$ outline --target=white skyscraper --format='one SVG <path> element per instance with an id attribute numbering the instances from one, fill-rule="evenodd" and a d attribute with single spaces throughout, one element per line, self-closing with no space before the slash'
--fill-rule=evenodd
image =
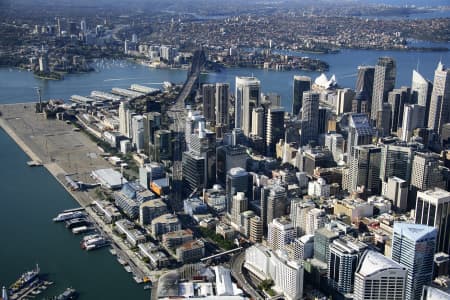
<path id="1" fill-rule="evenodd" d="M 428 122 L 428 128 L 434 129 L 433 130 L 440 135 L 443 124 L 450 122 L 450 70 L 445 68 L 443 64 L 439 61 L 435 74 L 433 86 L 433 91 L 431 96 L 429 117 Z"/>
<path id="2" fill-rule="evenodd" d="M 285 246 L 294 240 L 296 234 L 295 229 L 289 219 L 277 218 L 272 221 L 272 222 L 268 224 L 268 244 L 271 249 L 276 250 L 280 249 L 283 250 Z"/>
<path id="3" fill-rule="evenodd" d="M 309 211 L 315 208 L 315 204 L 313 202 L 309 202 L 305 201 L 302 199 L 295 199 L 291 201 L 290 212 L 290 218 L 296 230 L 296 235 L 298 236 L 302 236 L 306 234 L 306 229 L 307 215 Z"/>
<path id="4" fill-rule="evenodd" d="M 143 117 L 139 115 L 136 115 L 132 117 L 131 128 L 132 128 L 131 132 L 132 140 L 133 144 L 138 152 L 142 151 L 144 147 L 144 130 Z"/>
<path id="5" fill-rule="evenodd" d="M 119 106 L 119 111 L 118 109 L 119 117 L 119 132 L 123 135 L 129 137 L 129 122 L 128 120 L 129 116 L 129 112 L 128 103 L 126 102 L 121 102 Z"/>
<path id="6" fill-rule="evenodd" d="M 405 299 L 412 300 L 419 300 L 422 293 L 423 286 L 431 283 L 433 272 L 433 261 L 436 245 L 437 230 L 433 227 L 424 225 L 394 222 L 392 244 L 392 260 L 399 263 L 407 268 L 407 273 L 405 293 Z"/>
<path id="7" fill-rule="evenodd" d="M 361 300 L 405 300 L 405 288 L 406 284 L 407 268 L 393 261 L 382 254 L 374 251 L 368 250 L 363 256 L 356 270 L 354 288 L 354 299 Z"/>
<path id="8" fill-rule="evenodd" d="M 251 130 L 252 120 L 252 114 L 253 108 L 259 107 L 261 94 L 260 82 L 257 78 L 253 77 L 236 77 L 235 106 L 235 128 L 241 128 L 245 136 L 249 136 Z"/>
<path id="9" fill-rule="evenodd" d="M 428 122 L 429 115 L 429 111 L 432 89 L 432 83 L 426 79 L 417 71 L 413 70 L 411 90 L 413 98 L 416 103 L 424 108 L 424 115 L 425 119 L 421 122 L 421 126 L 427 126 Z"/>
<path id="10" fill-rule="evenodd" d="M 314 209 L 309 210 L 306 216 L 305 229 L 305 234 L 309 235 L 313 235 L 317 229 L 321 228 L 325 226 L 326 216 L 325 210 L 317 208 L 312 208 Z"/>
<path id="11" fill-rule="evenodd" d="M 375 67 L 374 82 L 372 99 L 371 114 L 371 119 L 376 122 L 379 112 L 383 110 L 383 105 L 388 99 L 388 93 L 393 90 L 395 86 L 396 72 L 396 64 L 393 58 L 389 57 L 380 57 Z"/>
<path id="12" fill-rule="evenodd" d="M 412 135 L 414 129 L 423 127 L 423 121 L 425 117 L 425 107 L 420 105 L 412 104 L 414 105 L 405 105 L 404 108 L 402 126 L 402 130 L 401 139 L 406 142 L 408 142 Z"/>

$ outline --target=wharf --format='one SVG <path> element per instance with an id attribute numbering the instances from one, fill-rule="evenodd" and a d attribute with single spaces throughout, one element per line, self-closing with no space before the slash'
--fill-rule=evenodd
<path id="1" fill-rule="evenodd" d="M 0 126 L 33 161 L 40 162 L 60 183 L 73 198 L 81 205 L 76 210 L 85 208 L 91 219 L 95 221 L 95 226 L 111 240 L 113 241 L 112 246 L 121 257 L 127 260 L 132 267 L 133 273 L 138 277 L 148 276 L 154 283 L 163 271 L 152 271 L 113 233 L 109 225 L 105 224 L 97 214 L 89 207 L 94 200 L 95 195 L 94 191 L 73 191 L 66 185 L 65 176 L 69 174 L 76 174 L 78 180 L 88 183 L 94 182 L 90 175 L 93 170 L 112 167 L 109 163 L 104 160 L 96 144 L 83 132 L 73 131 L 73 125 L 54 119 L 45 119 L 44 115 L 35 113 L 35 103 L 14 104 L 0 105 Z"/>

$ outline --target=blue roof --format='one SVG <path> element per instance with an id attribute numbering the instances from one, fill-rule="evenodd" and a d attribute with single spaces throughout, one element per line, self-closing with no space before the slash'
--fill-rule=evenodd
<path id="1" fill-rule="evenodd" d="M 436 228 L 425 225 L 419 224 L 408 223 L 396 222 L 398 223 L 394 223 L 394 233 L 397 233 L 413 241 L 418 241 L 422 239 L 431 238 L 436 238 L 437 234 L 437 232 Z"/>

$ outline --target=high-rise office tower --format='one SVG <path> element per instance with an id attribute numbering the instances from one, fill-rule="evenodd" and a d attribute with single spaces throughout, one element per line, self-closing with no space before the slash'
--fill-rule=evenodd
<path id="1" fill-rule="evenodd" d="M 277 218 L 272 220 L 272 222 L 268 224 L 268 246 L 273 250 L 284 250 L 285 246 L 293 241 L 295 237 L 295 229 L 289 219 L 283 218 Z"/>
<path id="2" fill-rule="evenodd" d="M 239 192 L 232 196 L 231 207 L 231 219 L 232 223 L 233 223 L 239 227 L 242 225 L 241 222 L 241 213 L 242 213 L 248 209 L 248 199 L 243 192 Z"/>
<path id="3" fill-rule="evenodd" d="M 243 192 L 247 197 L 249 193 L 249 177 L 248 172 L 244 169 L 240 167 L 236 167 L 229 170 L 227 174 L 226 183 L 226 190 L 227 212 L 231 215 L 231 205 L 232 197 L 239 192 Z"/>
<path id="4" fill-rule="evenodd" d="M 154 143 L 150 147 L 151 158 L 153 161 L 160 162 L 170 160 L 172 159 L 172 132 L 168 130 L 157 130 L 154 135 Z"/>
<path id="5" fill-rule="evenodd" d="M 129 130 L 128 111 L 129 113 L 128 103 L 126 102 L 121 102 L 119 106 L 118 112 L 119 116 L 119 132 L 123 135 L 128 137 L 129 135 Z"/>
<path id="6" fill-rule="evenodd" d="M 275 147 L 279 140 L 284 138 L 284 107 L 269 107 L 267 112 L 266 131 L 265 130 L 266 136 L 266 151 L 268 156 L 275 156 Z"/>
<path id="7" fill-rule="evenodd" d="M 425 109 L 424 121 L 420 127 L 429 125 L 428 124 L 431 96 L 433 88 L 433 84 L 428 80 L 423 77 L 417 70 L 413 70 L 411 90 L 412 94 L 412 99 L 411 103 L 415 103 L 421 106 Z"/>
<path id="8" fill-rule="evenodd" d="M 254 108 L 259 106 L 260 102 L 261 93 L 260 82 L 257 78 L 253 77 L 236 77 L 235 107 L 235 128 L 240 128 L 245 136 L 249 136 L 251 130 L 252 120 L 252 112 Z"/>
<path id="9" fill-rule="evenodd" d="M 144 153 L 151 157 L 150 149 L 151 149 L 154 143 L 155 133 L 157 130 L 161 129 L 161 114 L 158 112 L 150 112 L 143 115 L 144 137 Z"/>
<path id="10" fill-rule="evenodd" d="M 399 89 L 395 89 L 388 93 L 388 102 L 391 106 L 391 132 L 397 133 L 398 128 L 401 127 L 403 120 L 403 116 L 404 108 L 405 104 L 410 103 L 411 95 L 411 89 L 407 87 L 403 87 Z"/>
<path id="11" fill-rule="evenodd" d="M 324 134 L 328 132 L 329 122 L 333 117 L 333 114 L 331 109 L 327 107 L 319 106 L 318 117 L 318 133 L 319 135 Z M 335 129 L 331 130 L 334 131 Z"/>
<path id="12" fill-rule="evenodd" d="M 414 189 L 419 190 L 427 190 L 436 187 L 444 187 L 443 178 L 441 168 L 441 163 L 438 155 L 430 152 L 424 153 L 417 152 L 414 156 L 412 170 L 411 181 L 411 185 Z"/>
<path id="13" fill-rule="evenodd" d="M 415 300 L 419 300 L 422 293 L 423 286 L 431 283 L 433 272 L 433 261 L 436 245 L 437 230 L 433 227 L 424 225 L 405 223 L 394 223 L 392 245 L 392 260 L 406 267 L 407 271 L 406 288 L 405 299 Z"/>
<path id="14" fill-rule="evenodd" d="M 420 191 L 417 194 L 415 213 L 415 220 L 416 224 L 422 224 L 434 227 L 438 230 L 436 252 L 444 252 L 450 255 L 450 193 L 444 190 L 437 188 L 425 191 L 424 192 Z"/>
<path id="15" fill-rule="evenodd" d="M 383 182 L 387 182 L 389 178 L 395 176 L 407 181 L 409 184 L 410 180 L 412 167 L 414 155 L 412 148 L 408 147 L 389 144 L 383 144 L 381 150 L 381 156 L 380 177 Z"/>
<path id="16" fill-rule="evenodd" d="M 330 254 L 328 262 L 328 279 L 329 285 L 340 293 L 344 294 L 353 292 L 354 279 L 355 273 L 359 260 L 363 253 L 367 249 L 367 245 L 347 236 L 347 237 L 334 240 L 330 245 Z"/>
<path id="17" fill-rule="evenodd" d="M 374 80 L 372 101 L 371 110 L 371 117 L 372 121 L 377 121 L 377 116 L 379 111 L 383 110 L 383 103 L 388 100 L 388 93 L 393 90 L 395 86 L 396 72 L 396 64 L 393 58 L 389 57 L 380 57 L 375 67 Z"/>
<path id="18" fill-rule="evenodd" d="M 393 205 L 396 210 L 402 211 L 406 211 L 407 209 L 408 185 L 407 181 L 397 177 L 393 176 L 394 177 L 389 177 L 387 182 L 383 182 L 383 191 L 382 195 L 386 197 L 387 199 L 391 200 Z"/>
<path id="19" fill-rule="evenodd" d="M 337 91 L 336 100 L 337 100 L 336 105 L 336 115 L 340 115 L 346 112 L 351 112 L 352 110 L 352 101 L 355 97 L 355 93 L 352 89 L 346 88 L 342 89 L 338 89 Z"/>
<path id="20" fill-rule="evenodd" d="M 391 129 L 391 121 L 392 109 L 390 104 L 388 103 L 384 103 L 382 104 L 382 108 L 379 112 L 378 110 L 376 122 L 377 133 L 379 137 L 385 137 L 390 135 Z"/>
<path id="21" fill-rule="evenodd" d="M 185 134 L 186 150 L 190 150 L 190 146 L 192 134 L 194 133 L 195 129 L 199 128 L 199 124 L 201 123 L 205 124 L 205 119 L 203 115 L 198 111 L 193 111 L 189 109 L 188 112 L 185 122 Z M 202 125 L 201 125 L 203 129 L 206 126 Z"/>
<path id="22" fill-rule="evenodd" d="M 278 184 L 269 184 L 271 185 L 264 186 L 261 190 L 261 220 L 262 218 L 264 228 L 267 228 L 267 225 L 272 222 L 273 219 L 281 217 L 285 214 L 286 207 L 287 195 L 286 189 L 282 186 Z"/>
<path id="23" fill-rule="evenodd" d="M 189 196 L 192 192 L 196 191 L 200 191 L 206 187 L 206 165 L 205 158 L 196 154 L 192 152 L 187 151 L 183 152 L 182 159 L 182 169 L 183 191 L 185 196 Z"/>
<path id="24" fill-rule="evenodd" d="M 137 152 L 139 152 L 143 150 L 144 146 L 144 134 L 143 117 L 139 115 L 137 115 L 132 117 L 132 123 L 131 121 L 132 127 L 131 125 L 132 131 L 131 129 L 132 142 Z"/>
<path id="25" fill-rule="evenodd" d="M 313 208 L 306 213 L 305 232 L 306 235 L 314 235 L 315 231 L 325 226 L 326 220 L 326 214 L 325 210 L 317 208 Z"/>
<path id="26" fill-rule="evenodd" d="M 370 107 L 370 105 L 368 101 L 368 97 L 362 92 L 358 92 L 355 94 L 355 98 L 352 101 L 352 113 L 364 113 L 369 115 Z"/>
<path id="27" fill-rule="evenodd" d="M 318 142 L 319 112 L 319 104 L 320 94 L 315 92 L 305 92 L 303 95 L 302 118 L 302 128 L 301 133 L 302 145 L 305 145 L 311 142 Z"/>
<path id="28" fill-rule="evenodd" d="M 251 134 L 257 136 L 264 138 L 265 128 L 264 128 L 266 121 L 267 120 L 264 120 L 265 115 L 265 111 L 263 107 L 258 107 L 253 109 L 252 114 L 252 125 Z"/>
<path id="29" fill-rule="evenodd" d="M 402 141 L 408 142 L 412 136 L 413 132 L 416 128 L 420 128 L 424 126 L 424 122 L 426 111 L 425 107 L 417 104 L 410 105 L 405 105 L 404 108 L 403 117 L 401 137 Z"/>
<path id="30" fill-rule="evenodd" d="M 363 300 L 405 300 L 405 292 L 407 271 L 406 267 L 399 264 L 388 258 L 379 252 L 368 250 L 363 255 L 355 273 L 354 294 L 354 299 Z"/>
<path id="31" fill-rule="evenodd" d="M 204 128 L 204 123 L 200 122 L 198 127 L 195 132 L 191 137 L 190 151 L 196 154 L 205 158 L 206 168 L 207 187 L 211 187 L 216 181 L 216 142 L 215 133 L 211 131 Z"/>
<path id="32" fill-rule="evenodd" d="M 325 263 L 327 263 L 329 259 L 330 247 L 330 245 L 334 240 L 339 238 L 339 233 L 335 232 L 324 227 L 319 229 L 315 232 L 314 241 L 314 258 L 315 258 Z"/>
<path id="33" fill-rule="evenodd" d="M 225 126 L 227 129 L 229 125 L 229 111 L 228 113 L 229 93 L 230 87 L 228 83 L 216 83 L 215 86 L 216 90 L 215 91 L 215 120 L 216 124 L 220 124 Z"/>
<path id="34" fill-rule="evenodd" d="M 216 110 L 215 106 L 216 100 L 216 95 L 215 97 L 216 89 L 215 84 L 205 84 L 202 86 L 203 108 L 203 115 L 207 121 L 212 122 L 210 123 L 215 124 L 215 114 Z"/>
<path id="35" fill-rule="evenodd" d="M 347 146 L 347 154 L 350 156 L 352 152 L 351 151 L 354 146 L 371 144 L 372 142 L 373 130 L 368 118 L 367 114 L 351 114 L 349 120 Z"/>
<path id="36" fill-rule="evenodd" d="M 311 90 L 311 78 L 306 76 L 294 76 L 293 87 L 292 115 L 299 115 L 300 109 L 302 108 L 303 100 L 303 93 Z"/>
<path id="37" fill-rule="evenodd" d="M 436 133 L 440 134 L 442 129 L 443 124 L 450 122 L 450 69 L 446 69 L 442 63 L 440 62 L 435 70 L 435 74 L 432 93 L 431 97 L 428 124 L 428 128 L 433 129 Z"/>
<path id="38" fill-rule="evenodd" d="M 360 190 L 363 190 L 367 196 L 380 194 L 381 183 L 380 178 L 381 148 L 373 145 L 363 145 L 361 146 L 356 146 L 352 148 L 352 152 L 350 160 L 350 176 L 349 180 L 350 188 L 349 192 Z"/>
<path id="39" fill-rule="evenodd" d="M 294 227 L 296 228 L 297 236 L 302 236 L 306 234 L 306 230 L 307 214 L 309 211 L 315 208 L 315 204 L 314 203 L 309 201 L 305 201 L 302 199 L 295 199 L 291 201 L 290 210 L 290 218 L 292 222 Z"/>
<path id="40" fill-rule="evenodd" d="M 368 108 L 366 112 L 369 112 L 371 107 L 373 90 L 374 82 L 375 67 L 373 66 L 359 66 L 358 69 L 358 74 L 356 83 L 355 90 L 356 93 L 360 93 L 362 98 L 364 98 L 368 105 Z"/>
<path id="41" fill-rule="evenodd" d="M 82 19 L 80 23 L 80 29 L 82 33 L 86 33 L 87 31 L 87 27 L 86 20 L 84 19 Z"/>
<path id="42" fill-rule="evenodd" d="M 233 168 L 240 167 L 246 167 L 248 158 L 247 149 L 246 147 L 238 144 L 236 145 L 229 145 L 218 147 L 216 151 L 216 175 L 218 183 L 225 185 L 227 172 Z"/>

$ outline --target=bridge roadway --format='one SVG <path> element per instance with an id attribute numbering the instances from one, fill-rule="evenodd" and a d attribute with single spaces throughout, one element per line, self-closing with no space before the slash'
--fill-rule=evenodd
<path id="1" fill-rule="evenodd" d="M 170 127 L 171 130 L 176 133 L 173 157 L 172 180 L 173 180 L 172 187 L 172 208 L 176 209 L 181 209 L 182 185 L 182 153 L 184 150 L 184 138 L 186 119 L 186 111 L 185 104 L 186 100 L 191 94 L 200 75 L 200 72 L 206 60 L 205 55 L 203 51 L 196 51 L 193 56 L 192 63 L 187 79 L 183 86 L 181 91 L 175 103 L 167 112 L 169 118 L 173 120 L 173 122 Z"/>

